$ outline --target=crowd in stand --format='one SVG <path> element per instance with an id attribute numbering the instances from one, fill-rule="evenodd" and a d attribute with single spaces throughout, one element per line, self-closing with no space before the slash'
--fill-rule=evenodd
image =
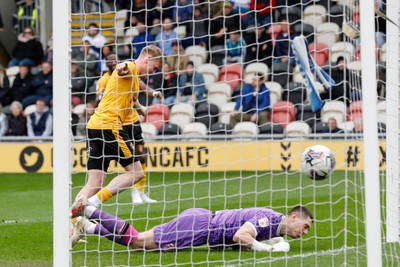
<path id="1" fill-rule="evenodd" d="M 96 94 L 97 80 L 108 70 L 106 57 L 111 53 L 118 53 L 119 60 L 136 58 L 144 46 L 155 43 L 162 49 L 165 62 L 161 72 L 149 77 L 146 82 L 150 87 L 162 92 L 164 96 L 163 103 L 170 108 L 177 103 L 192 103 L 197 105 L 207 101 L 207 94 L 209 87 L 206 83 L 202 72 L 198 70 L 199 64 L 184 51 L 191 46 L 200 46 L 210 53 L 204 63 L 215 63 L 221 71 L 223 66 L 237 63 L 242 66 L 242 73 L 247 65 L 256 62 L 266 64 L 270 73 L 269 77 L 261 71 L 255 73 L 251 79 L 239 81 L 232 89 L 232 101 L 237 102 L 231 113 L 230 127 L 234 127 L 239 121 L 251 121 L 262 125 L 269 122 L 271 108 L 270 91 L 265 82 L 270 81 L 284 72 L 288 74 L 283 83 L 276 79 L 285 90 L 289 90 L 296 64 L 290 46 L 290 40 L 304 32 L 295 26 L 303 23 L 301 16 L 293 18 L 294 10 L 304 11 L 314 1 L 289 1 L 285 0 L 255 1 L 251 0 L 245 1 L 153 0 L 155 1 L 115 1 L 117 10 L 128 9 L 125 29 L 136 28 L 137 32 L 130 44 L 118 45 L 108 42 L 106 37 L 102 35 L 99 24 L 90 23 L 79 47 L 73 49 L 71 65 L 72 106 L 86 104 L 88 110 L 78 116 L 74 115 L 73 120 L 77 125 L 73 131 L 79 135 L 83 133 L 82 125 L 86 122 L 96 105 Z M 35 32 L 38 10 L 33 0 L 25 0 L 14 15 L 14 28 L 19 32 L 8 68 L 18 68 L 17 73 L 10 82 L 4 68 L 0 67 L 0 102 L 5 111 L 0 111 L 0 136 L 7 135 L 49 136 L 52 132 L 51 112 L 53 89 L 52 62 L 53 50 L 51 38 L 44 49 Z M 341 55 L 333 63 L 328 56 L 323 63 L 337 84 L 331 92 L 321 92 L 321 99 L 344 101 L 348 107 L 350 102 L 362 99 L 360 87 L 351 83 L 349 79 L 355 76 L 346 66 L 348 59 Z M 377 44 L 381 48 L 385 42 L 385 28 L 381 20 L 377 20 Z M 86 10 L 104 10 L 102 4 L 87 1 L 89 5 Z M 79 1 L 73 1 L 74 12 L 78 12 L 84 8 Z M 26 108 L 32 105 L 37 105 L 31 113 L 24 115 Z M 149 99 L 146 104 L 161 104 L 159 99 Z M 384 11 L 385 4 L 382 0 L 377 0 L 378 7 Z M 179 34 L 179 27 L 185 27 L 185 35 Z M 316 38 L 313 34 L 306 37 L 311 41 Z M 353 20 L 357 21 L 357 17 L 353 15 Z M 327 10 L 333 6 L 326 6 Z"/>

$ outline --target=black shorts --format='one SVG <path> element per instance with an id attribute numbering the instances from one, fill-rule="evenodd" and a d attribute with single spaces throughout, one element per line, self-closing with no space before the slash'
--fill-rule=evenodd
<path id="1" fill-rule="evenodd" d="M 128 136 L 129 140 L 132 140 L 134 145 L 136 145 L 140 144 L 144 145 L 144 141 L 142 133 L 142 129 L 139 121 L 129 125 L 124 125 L 123 128 L 124 132 L 126 132 Z"/>
<path id="2" fill-rule="evenodd" d="M 120 163 L 122 167 L 126 167 L 136 161 L 136 159 L 134 155 L 134 151 L 132 143 L 129 139 L 128 135 L 122 130 L 109 130 L 87 129 L 88 138 L 87 155 L 88 156 L 87 167 L 88 170 L 97 169 L 107 171 L 111 160 L 115 160 Z"/>

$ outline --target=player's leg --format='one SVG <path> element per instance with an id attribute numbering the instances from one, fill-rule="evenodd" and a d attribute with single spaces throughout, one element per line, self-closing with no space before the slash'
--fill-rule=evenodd
<path id="1" fill-rule="evenodd" d="M 98 193 L 89 199 L 89 202 L 93 205 L 97 206 L 111 198 L 111 197 L 128 188 L 143 178 L 143 171 L 139 160 L 135 160 L 133 149 L 130 143 L 126 134 L 122 130 L 116 131 L 112 130 L 106 132 L 106 134 L 111 135 L 107 137 L 108 140 L 105 151 L 111 158 L 116 160 L 125 168 L 125 172 L 119 175 L 112 179 L 110 183 L 105 187 L 101 189 Z"/>

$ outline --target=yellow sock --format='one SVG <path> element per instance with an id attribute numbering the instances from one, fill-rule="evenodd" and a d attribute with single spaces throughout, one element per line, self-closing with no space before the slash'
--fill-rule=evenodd
<path id="1" fill-rule="evenodd" d="M 107 188 L 103 188 L 96 194 L 98 198 L 99 198 L 102 203 L 106 202 L 109 199 L 113 196 Z"/>
<path id="2" fill-rule="evenodd" d="M 147 174 L 146 170 L 147 166 L 146 163 L 141 163 L 144 175 L 142 179 L 133 186 L 133 188 L 135 188 L 140 191 L 144 191 L 146 186 Z"/>

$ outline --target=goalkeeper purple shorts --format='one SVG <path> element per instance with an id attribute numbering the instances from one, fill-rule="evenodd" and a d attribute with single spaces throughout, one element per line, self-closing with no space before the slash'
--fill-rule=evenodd
<path id="1" fill-rule="evenodd" d="M 161 250 L 174 250 L 203 245 L 207 243 L 209 232 L 210 223 L 212 219 L 212 212 L 206 209 L 198 208 L 192 208 L 184 211 L 171 221 L 158 226 L 154 227 L 154 240 L 158 245 Z"/>

